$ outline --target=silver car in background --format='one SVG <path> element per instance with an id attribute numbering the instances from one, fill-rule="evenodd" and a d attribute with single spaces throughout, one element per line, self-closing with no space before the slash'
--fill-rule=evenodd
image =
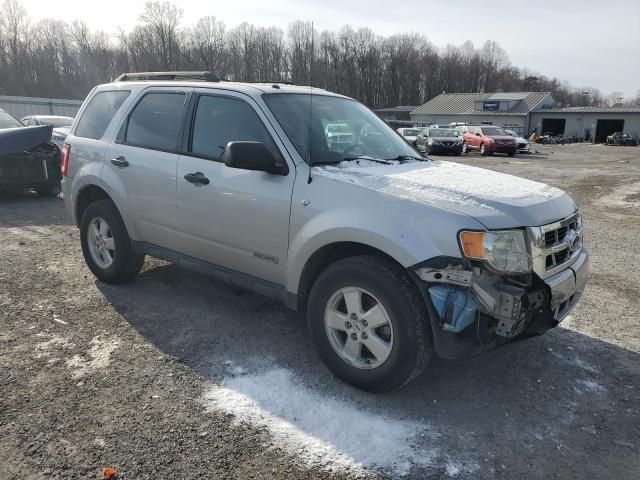
<path id="1" fill-rule="evenodd" d="M 57 145 L 61 149 L 73 123 L 74 119 L 73 117 L 48 115 L 30 115 L 22 118 L 21 121 L 25 126 L 52 126 L 53 128 L 51 141 Z"/>

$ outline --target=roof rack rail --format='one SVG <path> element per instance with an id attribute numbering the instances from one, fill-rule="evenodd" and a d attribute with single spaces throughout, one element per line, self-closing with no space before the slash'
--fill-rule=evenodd
<path id="1" fill-rule="evenodd" d="M 143 72 L 125 73 L 116 78 L 114 82 L 137 80 L 187 80 L 211 82 L 220 82 L 219 78 L 210 71 L 168 71 L 166 72 Z"/>

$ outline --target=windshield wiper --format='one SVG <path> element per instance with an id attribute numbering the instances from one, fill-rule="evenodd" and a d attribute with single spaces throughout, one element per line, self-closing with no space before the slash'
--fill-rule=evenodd
<path id="1" fill-rule="evenodd" d="M 390 160 L 385 159 L 381 159 L 365 156 L 362 156 L 358 157 L 347 157 L 343 158 L 343 161 L 366 160 L 388 165 L 393 165 L 394 163 Z"/>
<path id="2" fill-rule="evenodd" d="M 409 155 L 399 155 L 395 157 L 390 159 L 386 159 L 384 160 L 391 161 L 414 160 L 423 161 L 428 161 L 429 159 L 424 157 L 420 157 Z"/>

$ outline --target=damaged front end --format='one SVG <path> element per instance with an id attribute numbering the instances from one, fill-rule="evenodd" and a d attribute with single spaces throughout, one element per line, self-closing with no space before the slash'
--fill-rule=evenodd
<path id="1" fill-rule="evenodd" d="M 528 249 L 530 264 L 528 272 L 512 273 L 499 272 L 490 262 L 470 258 L 437 257 L 414 267 L 412 272 L 429 310 L 432 326 L 434 345 L 437 352 L 442 358 L 458 358 L 473 355 L 494 349 L 508 343 L 539 335 L 556 326 L 576 304 L 584 289 L 588 276 L 588 253 L 584 247 L 573 240 L 573 248 L 563 268 L 559 270 L 552 270 L 550 276 L 536 270 L 540 260 L 537 255 L 545 255 L 545 249 L 534 246 Z M 553 245 L 553 251 L 558 251 L 558 245 Z M 555 242 L 559 245 L 563 238 Z"/>

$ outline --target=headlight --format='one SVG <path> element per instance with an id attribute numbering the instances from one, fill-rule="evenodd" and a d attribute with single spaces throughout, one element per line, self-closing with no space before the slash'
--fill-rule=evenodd
<path id="1" fill-rule="evenodd" d="M 427 143 L 430 145 L 434 143 L 434 141 L 432 139 L 428 139 Z"/>
<path id="2" fill-rule="evenodd" d="M 489 138 L 488 141 L 489 144 L 494 144 L 495 142 L 496 141 L 492 138 Z"/>
<path id="3" fill-rule="evenodd" d="M 524 230 L 505 230 L 503 231 L 487 231 L 483 232 L 471 231 L 462 231 L 459 236 L 462 253 L 465 257 L 485 261 L 496 270 L 507 273 L 526 273 L 532 270 L 532 260 L 528 250 Z"/>

